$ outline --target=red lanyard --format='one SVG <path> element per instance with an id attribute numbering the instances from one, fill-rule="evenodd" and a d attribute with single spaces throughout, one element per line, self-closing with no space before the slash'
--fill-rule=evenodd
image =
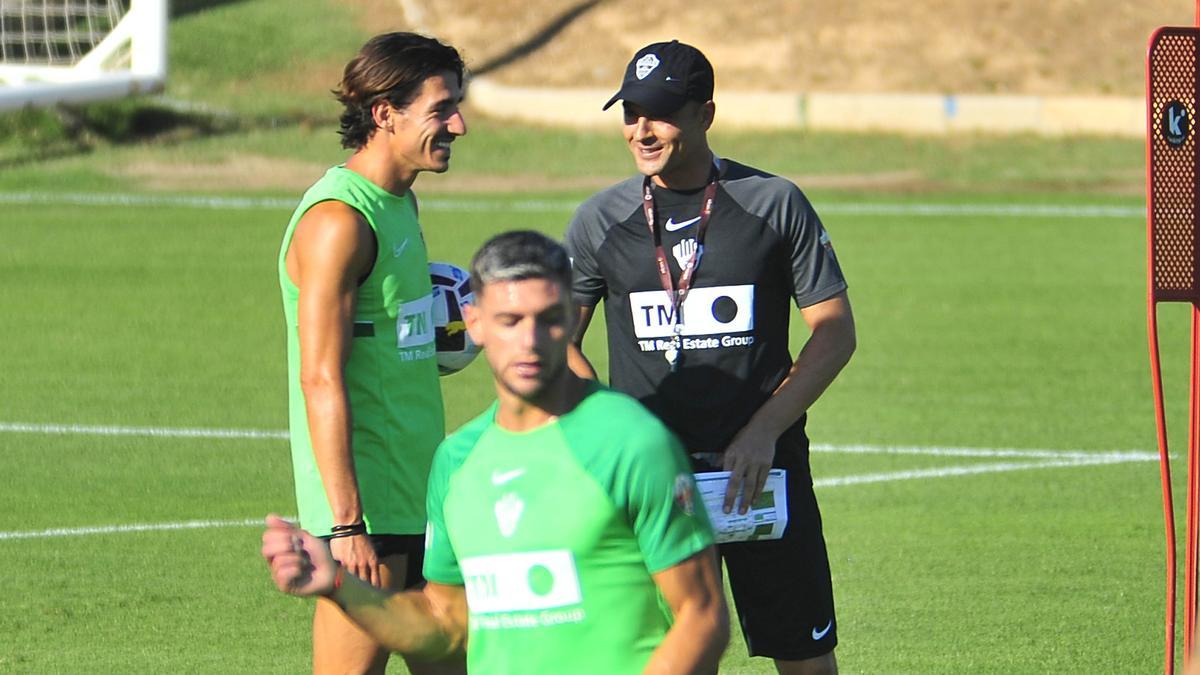
<path id="1" fill-rule="evenodd" d="M 682 344 L 680 335 L 681 329 L 681 307 L 689 291 L 704 251 L 704 239 L 714 203 L 718 184 L 718 176 L 715 168 L 710 179 L 706 186 L 697 228 L 695 248 L 685 264 L 681 261 L 682 269 L 677 289 L 673 282 L 665 251 L 662 244 L 661 230 L 655 224 L 655 210 L 651 179 L 647 176 L 643 182 L 643 209 L 655 248 L 656 262 L 661 284 L 673 307 L 674 333 L 672 344 L 665 352 L 665 356 L 672 369 L 676 369 Z"/>
<path id="2" fill-rule="evenodd" d="M 656 261 L 661 283 L 674 307 L 676 325 L 679 321 L 679 309 L 686 297 L 703 253 L 704 239 L 715 198 L 717 187 L 717 181 L 715 175 L 705 188 L 704 198 L 697 227 L 696 247 L 687 261 L 683 264 L 677 291 L 673 282 L 662 241 L 661 232 L 655 223 L 655 209 L 650 177 L 645 177 L 643 185 L 643 207 L 646 219 L 655 247 Z"/>

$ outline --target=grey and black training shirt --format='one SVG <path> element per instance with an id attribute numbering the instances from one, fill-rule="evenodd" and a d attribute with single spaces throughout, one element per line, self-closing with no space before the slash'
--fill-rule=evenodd
<path id="1" fill-rule="evenodd" d="M 704 250 L 681 314 L 682 355 L 679 369 L 673 373 L 664 355 L 674 332 L 674 311 L 657 272 L 653 241 L 642 207 L 642 176 L 633 177 L 595 195 L 577 209 L 566 233 L 566 245 L 573 259 L 573 295 L 581 305 L 594 306 L 604 299 L 609 353 L 610 385 L 642 402 L 680 436 L 689 452 L 721 452 L 782 381 L 793 362 L 788 347 L 789 301 L 806 308 L 842 292 L 847 286 L 826 232 L 806 196 L 790 181 L 729 160 L 720 160 L 717 196 L 704 240 Z M 704 188 L 683 192 L 654 187 L 655 215 L 675 284 L 694 246 Z M 793 429 L 803 435 L 803 417 Z"/>

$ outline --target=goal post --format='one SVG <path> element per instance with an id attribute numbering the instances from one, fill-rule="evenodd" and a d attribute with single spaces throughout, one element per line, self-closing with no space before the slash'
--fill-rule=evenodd
<path id="1" fill-rule="evenodd" d="M 166 82 L 167 0 L 3 0 L 0 4 L 0 110 L 65 103 L 86 103 L 160 91 Z"/>

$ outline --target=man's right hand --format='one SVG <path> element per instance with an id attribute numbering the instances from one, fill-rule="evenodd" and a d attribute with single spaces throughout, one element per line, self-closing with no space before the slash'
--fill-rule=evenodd
<path id="1" fill-rule="evenodd" d="M 347 573 L 352 574 L 378 588 L 382 588 L 382 580 L 379 559 L 367 534 L 356 535 L 331 539 L 329 545 L 334 559 L 341 563 Z"/>
<path id="2" fill-rule="evenodd" d="M 262 554 L 271 569 L 272 577 L 277 587 L 283 592 L 299 596 L 325 595 L 333 591 L 337 565 L 323 541 L 275 514 L 269 514 L 266 518 L 267 529 L 263 533 Z"/>

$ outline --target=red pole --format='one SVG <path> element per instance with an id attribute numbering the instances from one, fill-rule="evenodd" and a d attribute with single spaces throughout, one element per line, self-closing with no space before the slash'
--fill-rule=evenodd
<path id="1" fill-rule="evenodd" d="M 1148 335 L 1157 442 L 1160 458 L 1160 471 L 1166 535 L 1166 591 L 1164 675 L 1173 675 L 1175 662 L 1177 579 L 1176 540 L 1171 478 L 1158 335 L 1156 284 L 1154 270 L 1155 233 L 1153 175 L 1153 118 L 1154 112 L 1152 67 L 1154 48 L 1158 34 L 1157 30 L 1149 40 L 1146 63 L 1147 139 L 1146 150 L 1147 262 L 1147 281 Z M 1197 18 L 1200 19 L 1200 0 L 1197 0 Z"/>
<path id="2" fill-rule="evenodd" d="M 1160 476 L 1163 488 L 1163 505 L 1165 517 L 1166 541 L 1166 606 L 1165 675 L 1173 675 L 1174 670 L 1176 621 L 1177 571 L 1175 530 L 1173 517 L 1174 511 L 1171 486 L 1171 477 L 1167 441 L 1167 434 L 1163 396 L 1158 334 L 1156 305 L 1152 298 L 1148 318 L 1150 351 L 1157 437 L 1160 455 Z"/>
<path id="3" fill-rule="evenodd" d="M 1197 473 L 1200 469 L 1200 417 L 1197 413 L 1197 407 L 1200 403 L 1200 327 L 1200 306 L 1193 304 L 1191 325 L 1192 333 L 1189 398 L 1189 425 L 1187 471 L 1187 508 L 1185 545 L 1184 662 L 1185 668 L 1190 664 L 1194 650 L 1197 613 L 1197 534 L 1200 529 L 1200 477 Z"/>
<path id="4" fill-rule="evenodd" d="M 1200 303 L 1193 301 L 1191 316 L 1190 372 L 1189 385 L 1189 428 L 1187 466 L 1187 508 L 1185 540 L 1185 575 L 1183 664 L 1185 669 L 1192 663 L 1196 647 L 1198 614 L 1198 594 L 1200 590 L 1200 579 L 1197 574 L 1200 563 L 1200 474 Z M 1196 26 L 1200 26 L 1200 0 L 1196 0 L 1194 18 Z"/>

